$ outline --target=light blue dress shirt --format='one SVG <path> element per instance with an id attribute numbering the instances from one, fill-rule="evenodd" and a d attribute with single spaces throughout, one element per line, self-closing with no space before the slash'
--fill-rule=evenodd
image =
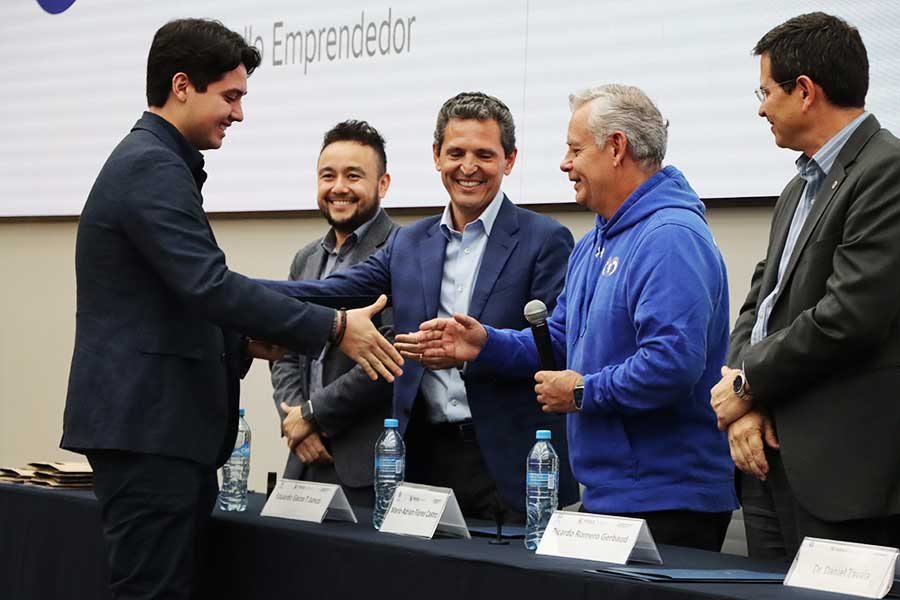
<path id="1" fill-rule="evenodd" d="M 440 224 L 441 233 L 448 240 L 445 253 L 438 311 L 438 317 L 451 317 L 453 313 L 467 314 L 474 287 L 490 234 L 504 197 L 503 191 L 499 191 L 476 221 L 467 224 L 461 233 L 453 228 L 450 205 L 445 208 Z M 456 423 L 472 419 L 464 383 L 456 367 L 442 370 L 426 370 L 423 377 L 421 388 L 427 409 L 427 419 L 433 423 L 451 422 Z"/>
<path id="2" fill-rule="evenodd" d="M 775 301 L 781 288 L 783 275 L 804 224 L 812 208 L 816 195 L 831 169 L 839 153 L 860 124 L 869 116 L 869 112 L 863 112 L 830 139 L 810 158 L 802 154 L 796 161 L 799 175 L 806 183 L 790 225 L 784 249 L 780 258 L 776 284 L 771 293 L 762 301 L 757 312 L 757 318 L 751 333 L 750 344 L 754 345 L 764 339 L 768 333 L 768 321 Z"/>

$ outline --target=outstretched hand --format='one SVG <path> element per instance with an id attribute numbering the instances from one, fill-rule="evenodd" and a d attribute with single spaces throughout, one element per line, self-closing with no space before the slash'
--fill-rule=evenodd
<path id="1" fill-rule="evenodd" d="M 459 366 L 476 358 L 487 340 L 487 331 L 476 319 L 456 312 L 452 318 L 436 318 L 420 324 L 419 331 L 405 334 L 397 334 L 395 338 L 395 347 L 403 357 L 417 361 L 429 368 L 446 368 L 450 366 Z"/>
<path id="2" fill-rule="evenodd" d="M 350 358 L 359 364 L 372 380 L 376 380 L 380 374 L 387 382 L 393 382 L 396 376 L 402 375 L 402 369 L 403 359 L 400 354 L 378 330 L 370 320 L 386 306 L 387 300 L 386 295 L 381 295 L 375 303 L 366 307 L 347 311 L 345 333 L 339 345 L 339 349 Z"/>

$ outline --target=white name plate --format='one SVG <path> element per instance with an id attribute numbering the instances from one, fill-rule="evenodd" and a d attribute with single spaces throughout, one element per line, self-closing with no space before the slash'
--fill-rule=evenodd
<path id="1" fill-rule="evenodd" d="M 357 519 L 341 487 L 333 484 L 309 482 L 286 479 L 281 479 L 273 490 L 260 514 L 266 516 L 320 523 L 327 517 L 333 520 L 351 521 L 356 523 Z"/>
<path id="2" fill-rule="evenodd" d="M 654 564 L 662 564 L 662 560 L 645 520 L 625 517 L 609 516 L 557 510 L 553 514 L 537 548 L 536 554 L 591 560 L 625 565 L 629 560 Z"/>
<path id="3" fill-rule="evenodd" d="M 437 531 L 458 537 L 471 538 L 468 528 L 452 489 L 448 488 L 428 486 L 403 482 L 397 486 L 379 531 L 431 539 Z"/>
<path id="4" fill-rule="evenodd" d="M 883 598 L 889 591 L 893 583 L 897 558 L 900 551 L 894 548 L 806 537 L 803 541 L 784 581 L 784 585 L 824 591 L 856 595 L 871 598 Z"/>

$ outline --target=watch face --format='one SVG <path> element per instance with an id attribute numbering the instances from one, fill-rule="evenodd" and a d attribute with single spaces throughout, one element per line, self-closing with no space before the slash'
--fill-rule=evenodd
<path id="1" fill-rule="evenodd" d="M 744 385 L 742 374 L 738 374 L 733 381 L 733 390 L 736 395 L 740 395 L 742 393 Z"/>
<path id="2" fill-rule="evenodd" d="M 582 407 L 583 399 L 583 387 L 578 387 L 573 390 L 574 402 L 575 406 L 579 411 Z"/>

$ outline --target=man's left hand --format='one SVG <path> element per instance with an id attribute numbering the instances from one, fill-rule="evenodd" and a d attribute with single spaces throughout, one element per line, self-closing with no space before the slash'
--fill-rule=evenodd
<path id="1" fill-rule="evenodd" d="M 761 481 L 765 481 L 769 471 L 769 465 L 765 455 L 764 444 L 774 449 L 779 449 L 778 441 L 773 422 L 769 416 L 758 410 L 752 410 L 731 424 L 728 429 L 728 439 L 732 458 L 737 468 L 744 472 L 754 476 Z"/>
<path id="2" fill-rule="evenodd" d="M 735 377 L 740 374 L 740 370 L 722 366 L 721 371 L 722 379 L 711 389 L 711 399 L 710 403 L 717 416 L 717 423 L 719 431 L 726 431 L 731 423 L 748 413 L 752 408 L 752 400 L 749 396 L 742 399 L 734 393 L 733 385 Z"/>
<path id="3" fill-rule="evenodd" d="M 554 413 L 564 413 L 575 412 L 577 409 L 574 402 L 574 388 L 578 381 L 582 378 L 581 374 L 571 370 L 563 371 L 540 371 L 535 374 L 534 378 L 537 384 L 534 389 L 537 395 L 537 400 L 542 406 L 543 412 Z"/>

